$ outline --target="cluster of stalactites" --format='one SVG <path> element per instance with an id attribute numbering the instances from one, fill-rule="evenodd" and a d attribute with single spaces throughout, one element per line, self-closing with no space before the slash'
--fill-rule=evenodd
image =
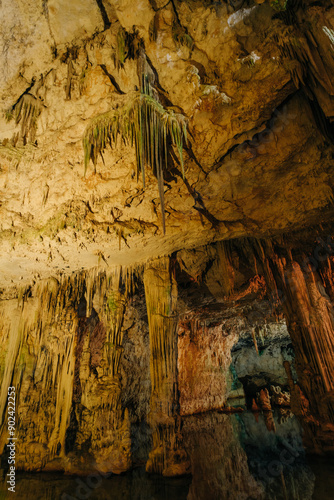
<path id="1" fill-rule="evenodd" d="M 71 412 L 79 326 L 80 308 L 86 299 L 86 318 L 90 316 L 94 308 L 104 325 L 106 333 L 102 356 L 105 373 L 111 380 L 118 375 L 122 347 L 122 324 L 127 298 L 133 293 L 135 276 L 139 268 L 118 268 L 108 271 L 98 269 L 42 280 L 33 286 L 23 288 L 19 291 L 17 303 L 13 300 L 9 304 L 13 309 L 2 315 L 1 322 L 10 324 L 5 341 L 6 357 L 0 397 L 0 412 L 3 417 L 6 407 L 8 386 L 15 385 L 20 408 L 24 411 L 27 405 L 40 414 L 40 420 L 36 417 L 26 437 L 27 445 L 33 440 L 49 447 L 40 463 L 36 458 L 36 467 L 51 459 L 61 450 L 61 456 L 65 451 L 65 438 Z M 115 409 L 119 400 L 119 393 L 115 395 Z M 0 437 L 0 448 L 5 444 Z M 42 418 L 47 419 L 47 426 Z M 6 436 L 3 431 L 0 436 Z"/>

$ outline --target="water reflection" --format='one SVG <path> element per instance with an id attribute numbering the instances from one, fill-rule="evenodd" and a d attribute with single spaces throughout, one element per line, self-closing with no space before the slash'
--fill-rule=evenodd
<path id="1" fill-rule="evenodd" d="M 189 454 L 193 479 L 188 494 L 188 500 L 208 500 L 225 499 L 245 500 L 249 498 L 262 498 L 263 494 L 262 486 L 256 482 L 249 472 L 246 453 L 242 448 L 238 436 L 238 432 L 235 427 L 237 422 L 234 416 L 214 412 L 185 418 L 183 430 L 185 448 Z"/>
<path id="2" fill-rule="evenodd" d="M 0 490 L 0 498 L 13 498 L 21 500 L 150 500 L 154 499 L 159 500 L 186 499 L 192 477 L 172 478 L 164 478 L 160 476 L 150 476 L 146 473 L 144 468 L 138 468 L 129 473 L 104 479 L 98 474 L 84 478 L 77 478 L 48 473 L 30 474 L 23 474 L 18 481 L 15 496 L 1 496 Z"/>
<path id="3" fill-rule="evenodd" d="M 315 475 L 315 482 L 313 500 L 329 500 L 333 499 L 334 495 L 334 460 L 328 460 L 327 458 L 319 457 L 311 457 L 307 459 L 312 470 Z"/>
<path id="4" fill-rule="evenodd" d="M 142 467 L 120 476 L 103 477 L 100 473 L 81 478 L 48 473 L 24 474 L 18 476 L 15 498 L 25 500 L 153 500 L 222 500 L 226 499 L 241 500 L 312 500 L 328 500 L 333 498 L 334 484 L 334 461 L 322 460 L 306 460 L 302 444 L 300 424 L 292 414 L 243 412 L 239 414 L 227 415 L 217 412 L 211 412 L 184 418 L 181 425 L 182 445 L 190 463 L 191 475 L 172 478 L 149 474 Z M 0 490 L 0 498 L 10 498 L 4 484 Z M 166 449 L 171 446 L 167 442 Z"/>
<path id="5" fill-rule="evenodd" d="M 249 470 L 253 477 L 264 486 L 266 499 L 287 500 L 307 500 L 312 499 L 315 477 L 307 463 L 304 450 L 302 445 L 301 428 L 297 419 L 289 412 L 280 410 L 276 412 L 265 412 L 259 415 L 255 415 L 249 412 L 245 412 L 235 417 L 238 421 L 239 427 L 238 436 L 241 445 L 247 454 Z"/>

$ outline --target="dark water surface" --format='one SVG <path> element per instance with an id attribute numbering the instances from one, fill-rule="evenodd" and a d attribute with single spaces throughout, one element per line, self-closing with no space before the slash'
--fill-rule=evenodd
<path id="1" fill-rule="evenodd" d="M 216 500 L 232 499 L 237 500 L 257 499 L 272 500 L 334 500 L 334 459 L 306 458 L 302 445 L 301 428 L 296 418 L 288 412 L 269 413 L 256 415 L 250 412 L 228 415 L 217 412 L 211 413 L 184 418 L 182 430 L 185 448 L 190 459 L 192 475 L 175 478 L 167 478 L 147 474 L 144 468 L 137 468 L 123 475 L 104 478 L 98 473 L 87 478 L 47 473 L 30 473 L 16 474 L 16 493 L 7 492 L 4 482 L 0 487 L 0 499 L 39 500 Z"/>

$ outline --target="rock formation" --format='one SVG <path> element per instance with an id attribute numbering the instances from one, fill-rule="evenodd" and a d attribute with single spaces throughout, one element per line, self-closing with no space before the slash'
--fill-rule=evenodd
<path id="1" fill-rule="evenodd" d="M 224 437 L 232 435 L 224 415 L 217 413 L 210 421 L 194 415 L 228 408 L 241 397 L 256 411 L 289 405 L 304 427 L 304 443 L 309 453 L 330 454 L 334 452 L 334 274 L 333 207 L 334 109 L 334 8 L 331 1 L 291 0 L 204 1 L 194 0 L 84 0 L 62 1 L 2 0 L 0 48 L 0 346 L 0 451 L 5 453 L 8 386 L 17 387 L 16 433 L 21 443 L 16 456 L 16 468 L 27 471 L 56 471 L 84 475 L 92 471 L 122 473 L 137 465 L 165 476 L 175 476 L 211 468 L 206 433 L 214 443 L 220 426 Z M 236 461 L 239 498 L 260 497 L 264 492 L 254 483 L 243 448 L 220 437 L 214 446 L 227 457 L 212 486 L 212 498 L 225 494 Z M 206 458 L 202 461 L 190 438 L 198 427 L 198 444 Z M 268 429 L 277 428 L 273 412 L 265 416 Z M 194 481 L 188 498 L 201 498 Z"/>

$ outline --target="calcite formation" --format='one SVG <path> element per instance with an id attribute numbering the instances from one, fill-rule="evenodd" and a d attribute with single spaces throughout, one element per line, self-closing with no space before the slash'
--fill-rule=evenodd
<path id="1" fill-rule="evenodd" d="M 235 472 L 239 479 L 238 498 L 263 495 L 251 477 L 244 451 L 237 444 L 221 412 L 207 420 L 193 415 L 227 408 L 241 397 L 249 409 L 264 410 L 267 429 L 276 430 L 272 405 L 290 406 L 304 426 L 304 443 L 308 451 L 321 454 L 334 452 L 334 324 L 333 231 L 334 9 L 330 1 L 290 0 L 233 1 L 161 0 L 43 0 L 2 0 L 0 38 L 0 348 L 0 453 L 5 449 L 6 436 L 7 387 L 17 387 L 17 469 L 29 471 L 61 471 L 78 474 L 122 472 L 141 464 L 150 472 L 173 476 L 211 469 L 210 449 L 205 436 L 216 442 L 217 429 L 225 429 L 213 448 L 227 459 L 212 487 L 212 498 L 227 494 L 229 476 Z M 205 461 L 189 440 L 198 427 L 198 446 L 205 451 Z M 204 498 L 205 493 L 194 482 L 189 498 Z"/>
<path id="2" fill-rule="evenodd" d="M 5 361 L 5 371 L 1 388 L 1 413 L 3 417 L 6 406 L 6 387 L 12 383 L 19 388 L 20 403 L 17 409 L 18 433 L 22 432 L 25 438 L 17 457 L 17 468 L 32 470 L 44 468 L 51 460 L 57 459 L 53 468 L 58 469 L 57 462 L 62 463 L 61 469 L 67 469 L 66 464 L 73 448 L 88 450 L 97 467 L 103 471 L 113 469 L 120 472 L 130 467 L 130 427 L 128 411 L 121 408 L 120 365 L 123 332 L 122 327 L 127 290 L 122 294 L 119 290 L 120 275 L 116 273 L 110 275 L 76 276 L 59 282 L 55 279 L 40 283 L 36 290 L 25 291 L 18 307 L 18 319 L 13 329 L 4 336 L 4 349 L 7 353 Z M 4 332 L 8 314 L 13 308 L 5 305 L 2 327 Z M 24 417 L 28 412 L 32 419 L 24 424 Z M 6 432 L 3 426 L 2 439 L 6 440 Z M 68 466 L 76 470 L 75 459 L 74 464 Z M 93 289 L 89 287 L 93 281 Z"/>

